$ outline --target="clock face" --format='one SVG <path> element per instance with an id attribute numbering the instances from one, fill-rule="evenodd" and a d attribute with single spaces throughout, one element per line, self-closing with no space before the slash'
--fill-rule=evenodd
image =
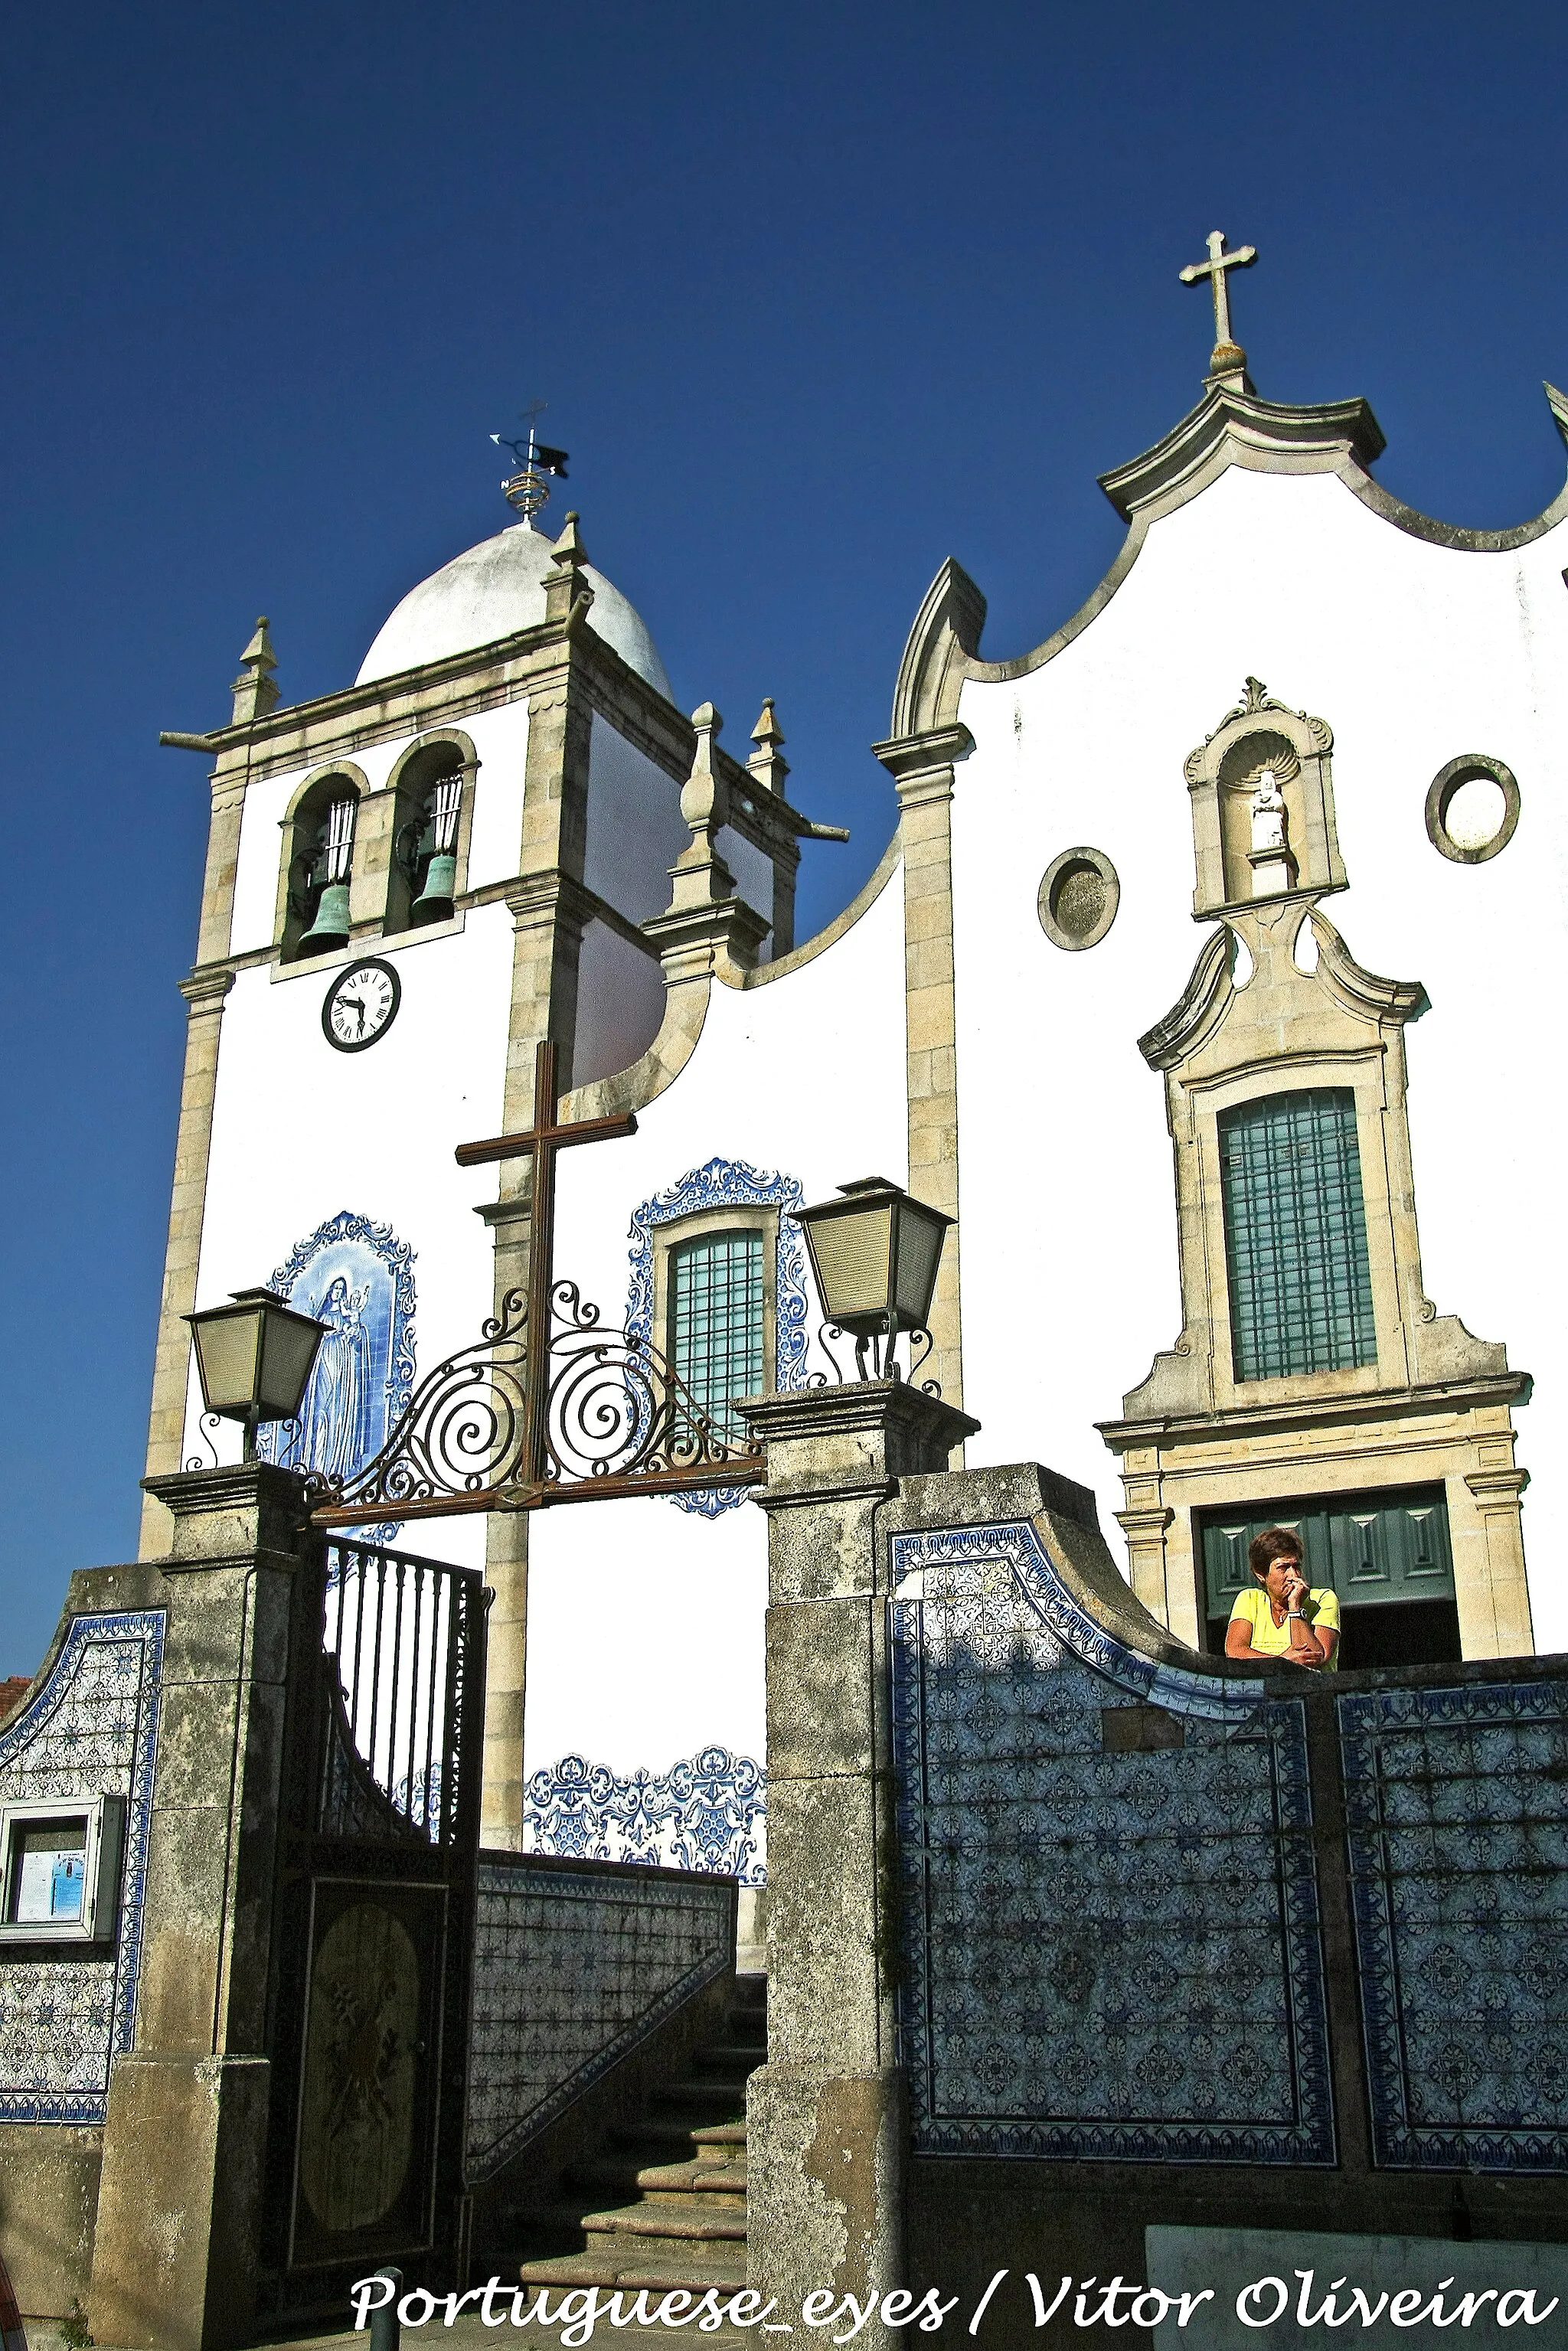
<path id="1" fill-rule="evenodd" d="M 379 958 L 368 958 L 350 966 L 331 986 L 323 1005 L 322 1026 L 329 1043 L 343 1052 L 364 1050 L 383 1035 L 396 1015 L 401 997 L 401 982 L 394 967 Z"/>

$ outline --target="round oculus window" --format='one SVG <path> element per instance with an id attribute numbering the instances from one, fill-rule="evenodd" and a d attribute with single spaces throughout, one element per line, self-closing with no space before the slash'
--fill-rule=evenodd
<path id="1" fill-rule="evenodd" d="M 1067 951 L 1079 951 L 1094 946 L 1106 935 L 1118 911 L 1120 881 L 1109 859 L 1096 849 L 1081 846 L 1061 852 L 1047 869 L 1040 886 L 1037 909 L 1042 928 L 1054 944 Z"/>
<path id="2" fill-rule="evenodd" d="M 1484 755 L 1467 755 L 1448 763 L 1434 779 L 1427 795 L 1425 819 L 1428 837 L 1440 854 L 1455 862 L 1479 863 L 1496 855 L 1508 844 L 1517 826 L 1521 803 L 1519 787 L 1511 770 L 1502 762 Z"/>

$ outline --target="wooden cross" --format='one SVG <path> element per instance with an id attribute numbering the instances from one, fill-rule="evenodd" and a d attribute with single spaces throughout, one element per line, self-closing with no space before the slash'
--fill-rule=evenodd
<path id="1" fill-rule="evenodd" d="M 1224 250 L 1224 232 L 1216 230 L 1207 235 L 1207 261 L 1185 266 L 1179 272 L 1182 282 L 1192 286 L 1207 277 L 1211 280 L 1215 313 L 1216 359 L 1222 349 L 1234 348 L 1230 323 L 1227 273 L 1231 267 L 1250 266 L 1258 259 L 1257 248 L 1246 245 L 1228 254 Z"/>
<path id="2" fill-rule="evenodd" d="M 556 1085 L 557 1049 L 548 1039 L 537 1046 L 533 1123 L 528 1129 L 458 1146 L 455 1155 L 459 1165 L 467 1166 L 530 1155 L 534 1164 L 528 1270 L 526 1374 L 527 1425 L 522 1475 L 528 1483 L 542 1484 L 546 1472 L 546 1417 L 553 1265 L 556 1156 L 560 1150 L 578 1144 L 631 1135 L 638 1130 L 634 1114 L 559 1123 Z"/>

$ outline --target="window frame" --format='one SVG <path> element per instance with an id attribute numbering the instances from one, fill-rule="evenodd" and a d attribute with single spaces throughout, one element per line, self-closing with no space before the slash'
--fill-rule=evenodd
<path id="1" fill-rule="evenodd" d="M 674 1371 L 675 1364 L 671 1320 L 672 1295 L 671 1264 L 676 1251 L 690 1242 L 734 1232 L 753 1232 L 761 1235 L 762 1286 L 762 1390 L 770 1391 L 776 1384 L 778 1252 L 779 1213 L 776 1206 L 726 1204 L 675 1218 L 653 1228 L 653 1301 L 652 1329 L 655 1343 Z"/>
<path id="2" fill-rule="evenodd" d="M 343 949 L 324 950 L 320 955 L 300 955 L 298 946 L 308 926 L 297 916 L 292 904 L 292 880 L 295 862 L 302 849 L 301 833 L 306 825 L 318 823 L 331 798 L 328 787 L 340 783 L 355 800 L 355 823 L 350 845 L 348 881 L 350 908 L 351 935 L 359 931 L 358 905 L 366 856 L 365 815 L 368 803 L 374 798 L 363 771 L 350 761 L 330 762 L 310 773 L 294 794 L 280 822 L 282 843 L 275 925 L 275 950 L 280 965 L 310 964 L 343 954 Z"/>
<path id="3" fill-rule="evenodd" d="M 1237 1386 L 1256 1389 L 1262 1381 L 1312 1379 L 1325 1374 L 1361 1370 L 1377 1362 L 1377 1336 L 1359 1120 L 1354 1085 L 1275 1089 L 1216 1111 L 1215 1144 L 1218 1165 L 1228 1332 L 1232 1376 Z M 1249 1317 L 1249 1327 L 1239 1327 L 1237 1268 L 1243 1240 L 1249 1255 L 1258 1257 L 1264 1238 L 1250 1216 L 1244 1233 L 1231 1212 L 1240 1192 L 1242 1205 L 1249 1208 L 1256 1203 L 1245 1182 L 1239 1187 L 1227 1179 L 1226 1135 L 1244 1115 L 1284 1112 L 1286 1105 L 1327 1099 L 1344 1107 L 1354 1152 L 1354 1173 L 1361 1244 L 1333 1273 L 1349 1272 L 1349 1288 L 1356 1293 L 1351 1314 L 1358 1343 L 1352 1361 L 1304 1365 L 1291 1363 L 1281 1368 L 1243 1373 L 1237 1367 L 1243 1341 L 1259 1345 L 1260 1316 Z M 1269 1157 L 1277 1164 L 1280 1155 L 1271 1143 Z M 1321 1137 L 1322 1127 L 1314 1119 L 1314 1143 Z M 1337 1283 L 1332 1278 L 1328 1289 L 1331 1299 Z M 1320 1243 L 1332 1238 L 1320 1229 Z M 1255 1298 L 1262 1287 L 1254 1280 Z"/>
<path id="4" fill-rule="evenodd" d="M 128 1803 L 123 1794 L 103 1793 L 94 1798 L 65 1797 L 12 1802 L 0 1805 L 0 1947 L 103 1944 L 112 1940 L 117 1929 L 125 1846 Z M 10 1917 L 17 1832 L 33 1824 L 56 1821 L 80 1822 L 85 1831 L 83 1906 L 79 1919 L 17 1921 Z"/>

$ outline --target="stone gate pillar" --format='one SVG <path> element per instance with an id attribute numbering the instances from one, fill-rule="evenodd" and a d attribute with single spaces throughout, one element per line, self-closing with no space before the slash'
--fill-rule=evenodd
<path id="1" fill-rule="evenodd" d="M 750 1430 L 768 1444 L 769 1483 L 755 1496 L 770 1519 L 767 1665 L 769 1975 L 768 2063 L 748 2084 L 748 2235 L 751 2281 L 779 2297 L 780 2320 L 820 2287 L 864 2295 L 904 2284 L 904 2190 L 909 2131 L 894 2031 L 896 1911 L 887 1643 L 887 1569 L 878 1527 L 878 1505 L 895 1492 L 900 1476 L 946 1470 L 952 1453 L 979 1424 L 905 1383 L 882 1381 L 773 1395 L 742 1405 Z M 863 2345 L 882 2340 L 875 2321 L 856 2338 Z"/>
<path id="2" fill-rule="evenodd" d="M 296 1572 L 307 1543 L 303 1482 L 292 1472 L 257 1462 L 148 1479 L 149 1489 L 172 1515 L 172 1549 L 162 1566 L 168 1613 L 143 1920 L 143 1956 L 133 2048 L 111 2065 L 89 2314 L 99 2341 L 157 2351 L 207 2351 L 249 2340 L 254 2323 L 271 2068 L 265 2053 L 287 1692 L 297 1611 Z"/>

